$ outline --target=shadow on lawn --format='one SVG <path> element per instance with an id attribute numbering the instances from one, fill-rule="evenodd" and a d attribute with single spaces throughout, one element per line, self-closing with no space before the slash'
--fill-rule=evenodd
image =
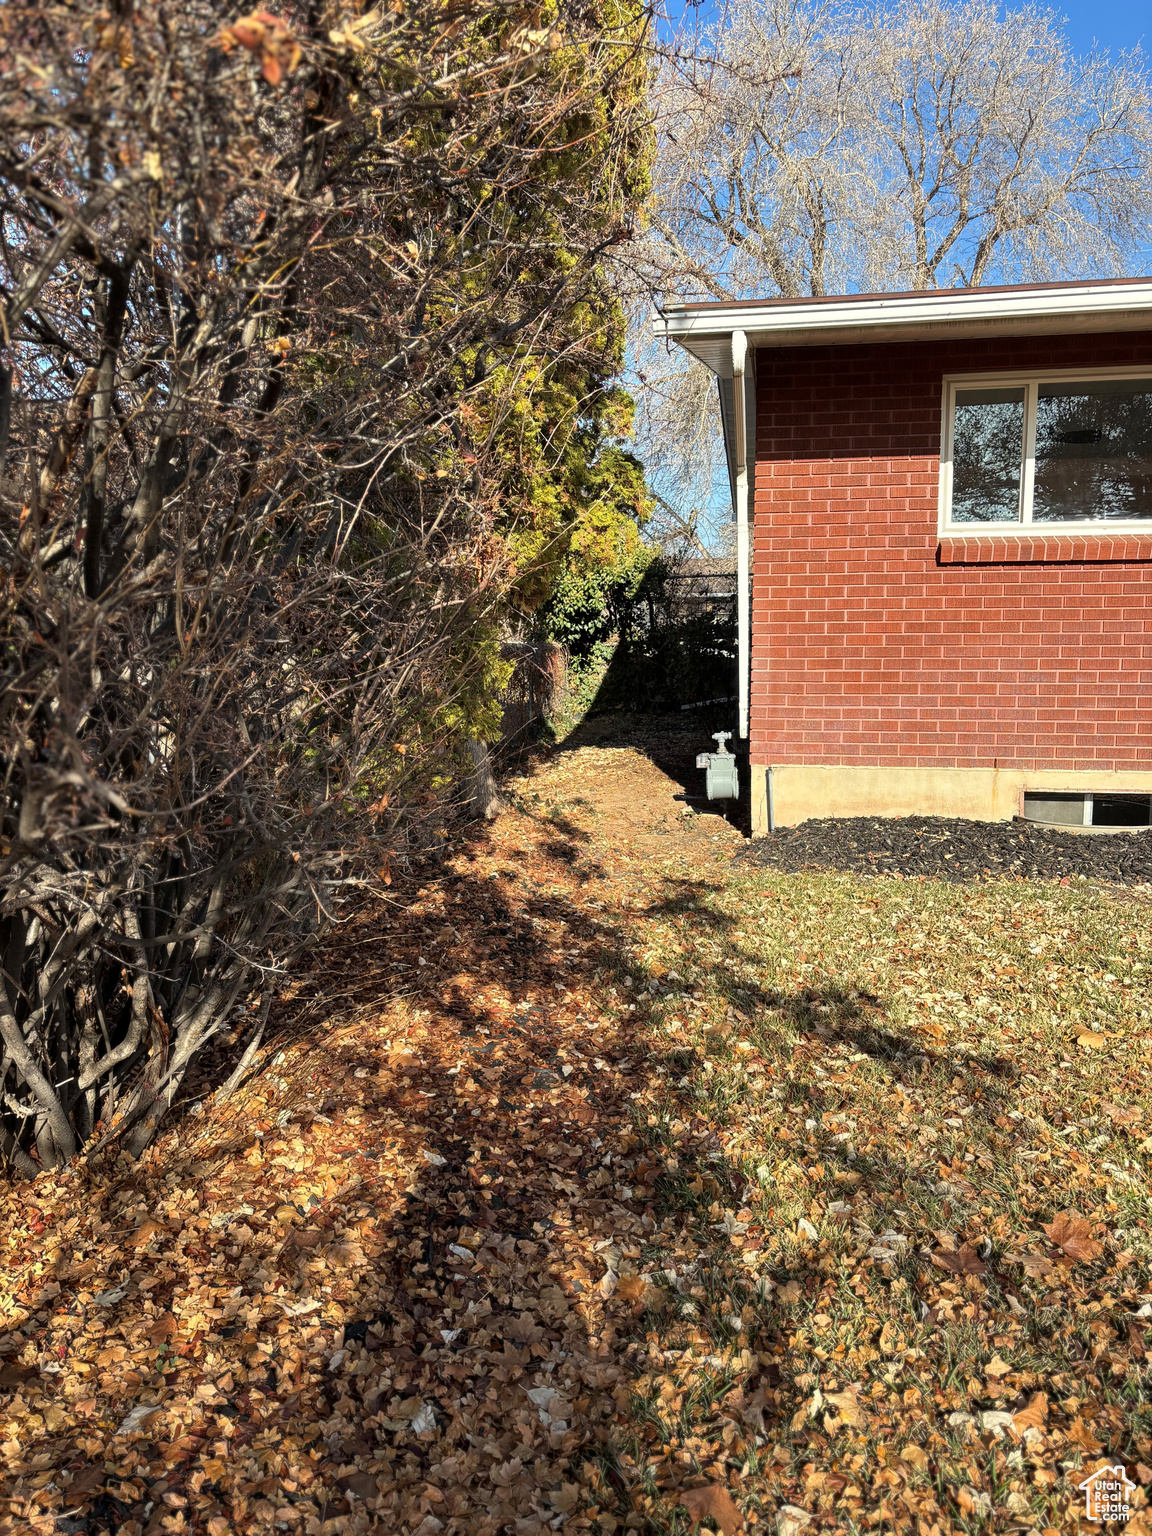
<path id="1" fill-rule="evenodd" d="M 291 1439 L 292 1470 L 245 1478 L 247 1507 L 288 1522 L 346 1515 L 379 1484 L 437 1479 L 440 1464 L 491 1444 L 490 1480 L 437 1506 L 475 1532 L 552 1518 L 548 1500 L 586 1457 L 603 1463 L 603 1503 L 630 1511 L 617 1458 L 621 1404 L 613 1395 L 633 1374 L 624 1346 L 643 1329 L 634 1298 L 608 1297 L 590 1334 L 581 1301 L 602 1278 L 584 1263 L 594 1242 L 630 1265 L 659 1250 L 651 1168 L 641 1171 L 631 1096 L 658 1064 L 642 1014 L 556 1022 L 557 990 L 598 969 L 604 986 L 650 979 L 629 953 L 623 918 L 591 912 L 508 867 L 495 879 L 469 874 L 480 846 L 464 853 L 463 874 L 435 873 L 414 897 L 331 937 L 296 996 L 272 1022 L 259 1087 L 265 1107 L 179 1112 L 140 1165 L 108 1159 L 65 1175 L 84 1207 L 85 1232 L 107 1224 L 115 1244 L 96 1264 L 75 1265 L 69 1245 L 54 1248 L 36 1283 L 44 1299 L 18 1337 L 43 1363 L 82 1357 L 92 1326 L 125 1351 L 125 1372 L 106 1370 L 95 1401 L 79 1413 L 51 1375 L 36 1373 L 40 1406 L 53 1408 L 23 1450 L 62 1469 L 70 1532 L 95 1532 L 133 1521 L 153 1536 L 187 1476 L 211 1463 L 195 1492 L 231 1510 L 236 1497 L 212 1448 L 225 1441 L 228 1459 L 256 1454 L 269 1435 Z M 395 1002 L 432 1012 L 414 1063 L 400 1066 L 372 1022 Z M 324 1125 L 325 1158 L 342 1157 L 347 1175 L 332 1192 L 295 1196 L 288 1168 L 307 1165 L 310 1132 Z M 549 1429 L 524 1394 L 538 1380 L 553 1380 L 573 1399 L 571 1428 Z M 542 852 L 568 868 L 581 857 L 582 830 L 541 817 Z M 169 1404 L 181 1396 L 178 1421 L 116 1432 L 133 1409 Z M 399 1427 L 417 1399 L 434 1413 L 437 1427 L 415 1432 Z M 299 1368 L 343 1348 L 342 1368 Z M 361 1248 L 356 1226 L 372 1219 L 372 1253 Z M 348 1297 L 335 1324 L 328 1297 Z M 211 1276 L 213 1303 L 193 1298 Z M 563 951 L 585 945 L 586 968 Z M 513 1007 L 493 1009 L 497 989 Z"/>
<path id="2" fill-rule="evenodd" d="M 780 1374 L 796 1312 L 781 1307 L 779 1290 L 793 1280 L 807 1305 L 825 1285 L 819 1248 L 782 1253 L 769 1267 L 776 1291 L 758 1285 L 714 1217 L 764 1193 L 748 1168 L 730 1162 L 715 1132 L 684 1142 L 636 1120 L 631 1094 L 658 1075 L 667 1086 L 669 1118 L 691 1123 L 705 1108 L 688 1080 L 701 1054 L 653 1032 L 649 1018 L 682 1009 L 684 996 L 638 962 L 625 928 L 638 915 L 594 912 L 505 865 L 495 880 L 471 870 L 489 835 L 481 828 L 461 856 L 463 873 L 436 872 L 413 897 L 332 936 L 296 999 L 282 1006 L 268 1042 L 264 1146 L 248 1178 L 237 1161 L 256 1129 L 228 1112 L 200 1121 L 183 1115 L 140 1168 L 104 1166 L 82 1181 L 90 1217 L 111 1223 L 129 1253 L 133 1229 L 174 1187 L 195 1192 L 183 1233 L 159 1231 L 106 1280 L 124 1284 L 124 1297 L 100 1307 L 103 1331 L 140 1343 L 143 1311 L 186 1313 L 188 1267 L 215 1265 L 217 1314 L 151 1351 L 152 1372 L 115 1388 L 101 1420 L 111 1426 L 141 1402 L 169 1400 L 186 1373 L 236 1374 L 233 1390 L 195 1403 L 166 1444 L 140 1429 L 93 1458 L 80 1444 L 93 1429 L 41 1378 L 63 1415 L 52 1435 L 68 1467 L 93 1479 L 69 1530 L 93 1532 L 129 1519 L 160 1536 L 145 1497 L 124 1503 L 105 1492 L 104 1457 L 119 1456 L 138 1477 L 176 1489 L 223 1436 L 233 1457 L 269 1433 L 291 1436 L 307 1466 L 287 1492 L 277 1472 L 243 1496 L 324 1520 L 351 1512 L 380 1486 L 446 1481 L 441 1467 L 483 1448 L 483 1481 L 449 1494 L 437 1511 L 466 1531 L 544 1530 L 555 1494 L 586 1460 L 600 1467 L 601 1507 L 640 1530 L 688 1529 L 639 1463 L 688 1431 L 737 1382 L 737 1368 L 705 1371 L 681 1411 L 680 1430 L 643 1396 L 625 1410 L 614 1393 L 634 1382 L 646 1346 L 703 1330 L 720 1347 L 741 1342 L 768 1361 L 743 1372 L 765 1389 L 757 1433 L 788 1451 L 779 1472 L 811 1452 L 812 1433 L 789 1428 L 807 1392 Z M 747 987 L 718 967 L 721 999 L 775 1073 L 789 1106 L 835 1108 L 835 1085 L 799 1087 L 790 1074 L 792 1058 L 849 1045 L 903 1086 L 957 1069 L 888 1025 L 882 998 L 836 989 Z M 691 1271 L 668 1278 L 675 1299 L 655 1313 L 617 1295 L 589 1313 L 584 1304 L 602 1277 L 585 1265 L 590 1243 L 616 1252 L 615 1264 L 661 1262 L 683 1233 L 716 1232 L 714 1247 Z M 334 1193 L 289 1205 L 276 1159 L 293 1158 L 320 1116 L 328 1121 L 349 1175 Z M 44 1360 L 64 1358 L 94 1307 L 61 1253 L 49 1272 L 62 1291 L 26 1333 Z M 612 1023 L 597 1015 L 556 1024 L 557 991 L 593 974 L 650 1002 Z M 744 961 L 734 920 L 706 909 L 715 881 L 669 878 L 649 917 L 696 911 L 733 958 Z M 402 1000 L 432 1012 L 415 1063 L 403 1068 L 368 1024 Z M 577 825 L 538 815 L 542 853 L 571 871 L 588 839 Z M 756 1454 L 747 1424 L 738 1451 L 723 1429 L 711 1460 L 695 1442 L 675 1476 L 721 1475 L 731 1456 Z M 561 1431 L 543 1424 L 525 1392 L 535 1380 L 558 1382 L 574 1416 Z M 995 1062 L 968 1061 L 982 1114 L 992 1114 L 1011 1081 Z M 195 1215 L 204 1203 L 221 1207 L 237 1232 L 223 1254 Z M 302 1385 L 296 1359 L 349 1350 L 342 1366 Z M 400 1429 L 414 1401 L 432 1406 L 436 1428 Z M 342 1325 L 332 1323 L 322 1283 L 349 1298 Z M 367 1256 L 347 1233 L 371 1217 L 376 1249 Z M 873 1173 L 897 1191 L 914 1170 L 876 1165 Z M 334 991 L 346 1016 L 366 1019 L 362 1030 L 329 1018 Z M 279 1051 L 291 1052 L 290 1082 L 275 1090 Z M 917 1329 L 915 1283 L 908 1292 L 908 1329 Z M 675 1149 L 679 1171 L 660 1175 L 658 1165 Z M 562 941 L 542 935 L 531 917 L 562 932 Z M 200 1483 L 227 1506 L 226 1484 Z M 497 989 L 513 1001 L 511 1011 L 491 1006 Z M 605 873 L 592 864 L 575 873 L 592 882 Z M 414 1171 L 399 1185 L 390 1170 L 399 1163 Z M 345 1244 L 338 1279 L 330 1256 Z"/>

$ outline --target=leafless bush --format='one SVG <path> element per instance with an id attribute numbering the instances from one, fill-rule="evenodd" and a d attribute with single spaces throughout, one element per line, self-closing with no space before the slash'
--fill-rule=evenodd
<path id="1" fill-rule="evenodd" d="M 251 1007 L 251 1047 L 291 950 L 351 893 L 384 879 L 490 716 L 501 672 L 496 618 L 508 584 L 509 456 L 526 379 L 604 345 L 570 321 L 603 288 L 600 255 L 625 236 L 612 176 L 636 149 L 626 109 L 595 140 L 596 178 L 581 156 L 634 33 L 601 39 L 581 5 L 564 6 L 556 29 L 535 29 L 518 7 L 493 2 L 255 15 L 236 22 L 217 0 L 145 0 L 108 10 L 81 3 L 6 7 L 0 15 L 0 268 L 4 353 L 0 361 L 0 513 L 4 654 L 0 1037 L 0 1151 L 27 1175 L 63 1160 L 112 1122 L 134 1154 L 149 1143 L 193 1056 L 240 1005 Z"/>

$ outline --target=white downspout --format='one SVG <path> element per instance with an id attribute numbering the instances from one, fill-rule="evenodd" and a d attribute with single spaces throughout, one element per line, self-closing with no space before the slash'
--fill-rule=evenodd
<path id="1" fill-rule="evenodd" d="M 746 436 L 745 370 L 747 355 L 747 339 L 744 330 L 734 330 L 731 339 L 732 349 L 737 566 L 738 678 L 738 730 L 741 741 L 748 739 L 750 668 L 749 590 L 750 584 L 750 549 L 748 511 L 749 483 Z"/>

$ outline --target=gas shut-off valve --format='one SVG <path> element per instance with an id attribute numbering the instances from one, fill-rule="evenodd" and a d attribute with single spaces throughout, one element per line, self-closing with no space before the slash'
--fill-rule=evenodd
<path id="1" fill-rule="evenodd" d="M 736 756 L 725 749 L 732 732 L 718 732 L 713 735 L 719 749 L 715 752 L 699 753 L 696 758 L 696 768 L 706 770 L 706 793 L 709 801 L 739 797 L 739 789 Z"/>

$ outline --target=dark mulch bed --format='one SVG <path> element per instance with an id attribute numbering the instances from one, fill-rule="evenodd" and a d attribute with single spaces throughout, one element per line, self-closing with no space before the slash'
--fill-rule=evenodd
<path id="1" fill-rule="evenodd" d="M 989 823 L 960 819 L 914 816 L 896 819 L 870 817 L 810 820 L 795 828 L 780 829 L 747 844 L 741 855 L 744 860 L 789 872 L 833 870 L 899 877 L 941 879 L 957 883 L 999 878 L 1063 880 L 1080 876 L 1122 885 L 1152 884 L 1152 832 L 1086 835 L 1051 831 L 1020 823 Z"/>

